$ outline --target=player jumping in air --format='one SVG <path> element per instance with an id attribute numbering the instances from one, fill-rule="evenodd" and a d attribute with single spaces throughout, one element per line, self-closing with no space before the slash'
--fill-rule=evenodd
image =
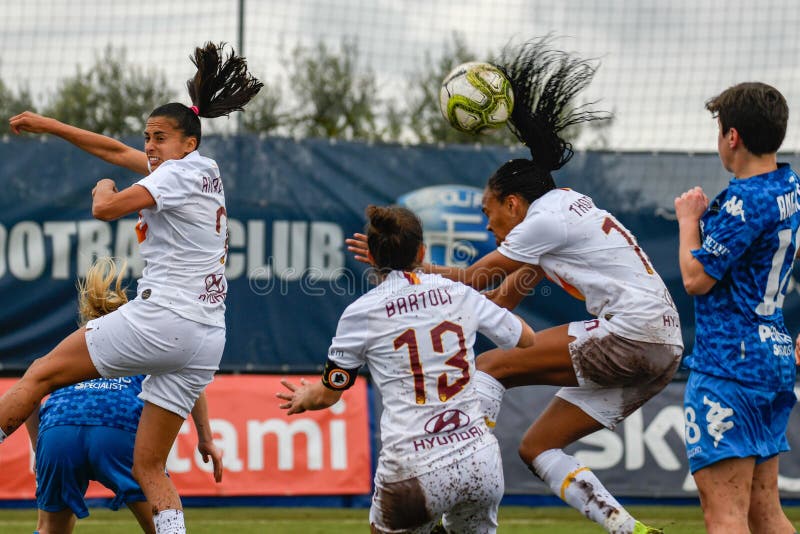
<path id="1" fill-rule="evenodd" d="M 501 64 L 512 83 L 516 101 L 509 126 L 531 152 L 531 159 L 515 159 L 504 164 L 487 180 L 482 207 L 488 219 L 488 229 L 495 233 L 498 248 L 467 268 L 426 265 L 422 268 L 483 290 L 502 279 L 502 283 L 489 294 L 494 301 L 512 309 L 545 276 L 585 303 L 593 319 L 561 325 L 538 332 L 536 346 L 520 349 L 490 351 L 477 357 L 477 385 L 488 419 L 495 422 L 506 387 L 542 384 L 563 386 L 525 434 L 518 451 L 526 466 L 566 502 L 613 534 L 635 534 L 660 532 L 637 521 L 616 500 L 589 468 L 563 450 L 567 445 L 603 428 L 611 429 L 664 388 L 678 369 L 683 347 L 679 317 L 666 286 L 631 232 L 609 212 L 596 206 L 590 196 L 571 190 L 557 188 L 551 173 L 567 163 L 574 153 L 559 133 L 574 124 L 601 118 L 601 114 L 588 111 L 572 102 L 575 95 L 592 80 L 595 68 L 585 61 L 549 47 L 546 39 L 526 43 L 516 51 L 508 50 Z M 363 235 L 357 234 L 347 242 L 358 259 L 367 263 Z"/>
<path id="2" fill-rule="evenodd" d="M 109 314 L 89 322 L 62 340 L 50 353 L 34 361 L 20 380 L 0 398 L 0 441 L 19 427 L 48 393 L 60 387 L 103 376 L 107 378 L 148 374 L 140 393 L 145 402 L 137 430 L 133 474 L 156 513 L 154 518 L 157 534 L 182 534 L 185 527 L 180 497 L 164 470 L 168 453 L 185 418 L 218 369 L 225 343 L 225 318 L 227 231 L 224 190 L 218 164 L 197 152 L 201 139 L 201 117 L 219 117 L 241 109 L 263 85 L 249 74 L 243 57 L 223 53 L 223 46 L 208 43 L 191 57 L 198 71 L 187 83 L 193 106 L 170 102 L 151 111 L 144 134 L 144 152 L 113 139 L 28 112 L 10 118 L 12 132 L 52 133 L 107 161 L 147 176 L 120 192 L 112 179 L 101 179 L 92 191 L 92 215 L 108 221 L 139 212 L 137 232 L 145 268 L 137 286 L 137 297 Z"/>

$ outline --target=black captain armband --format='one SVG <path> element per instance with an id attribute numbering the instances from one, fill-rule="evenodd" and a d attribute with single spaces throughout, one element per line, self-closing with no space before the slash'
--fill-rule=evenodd
<path id="1" fill-rule="evenodd" d="M 358 368 L 354 369 L 345 369 L 339 366 L 329 358 L 326 362 L 322 378 L 322 382 L 324 386 L 332 390 L 341 391 L 348 389 L 354 384 L 358 373 Z"/>

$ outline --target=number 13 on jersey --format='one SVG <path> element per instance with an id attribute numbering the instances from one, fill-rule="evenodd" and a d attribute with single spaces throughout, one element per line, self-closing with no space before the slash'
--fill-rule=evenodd
<path id="1" fill-rule="evenodd" d="M 442 373 L 436 378 L 438 397 L 441 402 L 445 402 L 460 392 L 470 380 L 470 365 L 466 358 L 468 353 L 462 326 L 449 321 L 444 321 L 431 329 L 427 334 L 430 338 L 433 350 L 437 354 L 445 355 L 445 337 L 456 336 L 458 344 L 458 349 L 455 354 L 447 359 L 444 363 L 448 366 L 461 371 L 460 375 L 454 382 L 450 384 L 447 372 Z M 421 361 L 417 332 L 415 328 L 409 328 L 394 340 L 394 349 L 399 351 L 402 347 L 407 346 L 410 367 L 414 380 L 415 395 L 417 404 L 425 404 L 427 399 L 425 385 L 425 366 L 438 363 L 433 361 Z"/>

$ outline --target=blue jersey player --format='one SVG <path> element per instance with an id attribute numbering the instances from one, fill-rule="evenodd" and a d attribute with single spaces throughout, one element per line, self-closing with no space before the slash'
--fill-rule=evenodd
<path id="1" fill-rule="evenodd" d="M 56 390 L 25 423 L 36 453 L 37 506 L 39 510 L 37 534 L 71 533 L 77 519 L 90 515 L 83 497 L 91 480 L 96 480 L 115 493 L 109 507 L 116 511 L 123 503 L 131 509 L 144 533 L 155 534 L 152 508 L 132 474 L 134 444 L 138 425 L 144 403 L 139 397 L 145 376 L 94 379 Z M 80 284 L 79 308 L 82 322 L 107 314 L 126 302 L 127 297 L 121 285 L 122 273 L 110 258 L 101 258 L 88 271 L 85 281 Z M 199 437 L 198 448 L 206 461 L 213 460 L 215 478 L 220 482 L 222 466 L 220 453 L 213 443 L 208 422 L 207 401 L 202 394 L 192 411 Z"/>
<path id="2" fill-rule="evenodd" d="M 71 531 L 76 518 L 83 518 L 89 515 L 84 496 L 90 480 L 96 480 L 114 492 L 115 496 L 109 506 L 116 511 L 123 503 L 129 507 L 137 519 L 144 532 L 154 533 L 152 514 L 140 487 L 131 474 L 135 433 L 144 402 L 138 398 L 144 375 L 133 377 L 91 380 L 56 390 L 40 408 L 38 426 L 34 417 L 27 426 L 36 450 L 37 507 L 41 510 L 38 529 L 40 533 Z"/>
<path id="3" fill-rule="evenodd" d="M 776 153 L 784 138 L 788 117 L 787 103 L 779 91 L 763 83 L 740 83 L 706 102 L 706 108 L 718 119 L 718 151 L 723 167 L 734 175 L 727 188 L 710 201 L 699 186 L 674 199 L 680 234 L 679 264 L 686 292 L 695 296 L 696 338 L 694 350 L 684 361 L 691 371 L 685 390 L 685 439 L 690 468 L 697 485 L 708 533 L 733 534 L 753 532 L 785 534 L 796 532 L 781 508 L 778 491 L 778 453 L 789 450 L 785 432 L 791 410 L 797 400 L 793 391 L 796 372 L 793 341 L 785 328 L 782 306 L 797 247 L 797 235 L 800 224 L 800 179 L 788 165 L 778 163 Z"/>

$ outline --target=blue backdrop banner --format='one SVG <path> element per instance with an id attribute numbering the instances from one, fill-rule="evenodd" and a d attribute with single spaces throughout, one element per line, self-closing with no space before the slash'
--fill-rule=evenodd
<path id="1" fill-rule="evenodd" d="M 371 286 L 366 270 L 347 253 L 343 239 L 363 228 L 366 205 L 400 203 L 416 211 L 423 220 L 432 261 L 465 265 L 494 247 L 494 237 L 486 231 L 480 207 L 483 185 L 494 170 L 507 159 L 526 156 L 524 150 L 467 146 L 417 147 L 303 140 L 208 136 L 200 152 L 218 160 L 225 186 L 230 237 L 227 312 L 228 341 L 222 363 L 222 371 L 313 372 L 320 369 L 341 311 Z M 3 371 L 20 372 L 76 328 L 75 283 L 97 255 L 112 255 L 127 261 L 131 295 L 143 266 L 134 232 L 135 216 L 108 223 L 91 218 L 91 190 L 98 178 L 111 177 L 121 189 L 137 180 L 133 174 L 106 164 L 60 140 L 29 137 L 0 141 L 0 181 L 4 193 L 0 199 L 0 363 Z M 688 352 L 693 343 L 691 299 L 683 292 L 677 261 L 677 226 L 672 215 L 672 199 L 699 182 L 712 197 L 728 182 L 716 155 L 588 153 L 580 153 L 555 176 L 559 186 L 573 188 L 593 197 L 597 204 L 613 212 L 635 235 L 670 288 L 681 315 Z M 518 310 L 537 329 L 588 318 L 583 304 L 552 285 L 543 282 Z M 791 332 L 796 333 L 800 326 L 794 278 L 784 307 Z"/>

